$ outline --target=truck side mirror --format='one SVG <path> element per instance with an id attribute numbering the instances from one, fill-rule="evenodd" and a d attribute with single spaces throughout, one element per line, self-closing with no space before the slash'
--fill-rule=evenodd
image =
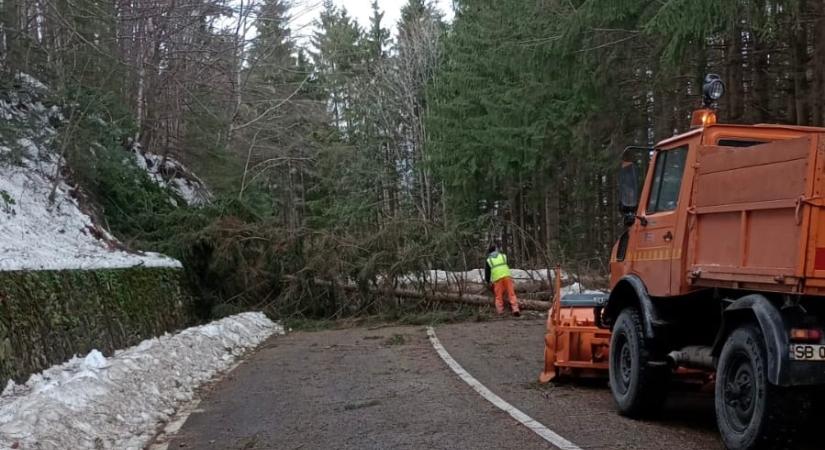
<path id="1" fill-rule="evenodd" d="M 618 176 L 619 192 L 619 208 L 626 226 L 630 226 L 635 222 L 641 191 L 641 177 L 646 169 L 652 153 L 652 149 L 646 147 L 628 146 L 623 151 L 621 157 L 621 164 Z"/>
<path id="2" fill-rule="evenodd" d="M 618 180 L 619 184 L 619 200 L 620 212 L 626 216 L 629 214 L 635 217 L 635 214 L 638 207 L 639 193 L 638 169 L 635 163 L 623 161 L 622 166 L 619 172 Z"/>

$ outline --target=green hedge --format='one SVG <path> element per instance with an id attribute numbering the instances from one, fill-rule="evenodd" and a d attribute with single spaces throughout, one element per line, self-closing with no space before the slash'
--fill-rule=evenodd
<path id="1" fill-rule="evenodd" d="M 126 269 L 0 272 L 0 384 L 4 386 L 9 378 L 22 382 L 31 374 L 67 360 L 76 354 L 83 355 L 93 349 L 98 349 L 108 356 L 115 350 L 133 345 L 144 339 L 191 324 L 191 299 L 182 286 L 182 270 L 167 268 L 128 268 Z"/>

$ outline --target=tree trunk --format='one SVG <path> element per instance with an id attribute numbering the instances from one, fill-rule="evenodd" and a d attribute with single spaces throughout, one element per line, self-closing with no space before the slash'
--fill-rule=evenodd
<path id="1" fill-rule="evenodd" d="M 495 306 L 494 298 L 490 296 L 473 294 L 435 292 L 431 292 L 402 288 L 386 288 L 370 287 L 368 291 L 382 295 L 403 298 L 408 298 L 447 303 L 457 303 L 482 306 Z M 551 305 L 551 301 L 547 301 L 524 299 L 519 299 L 520 308 L 524 310 L 548 311 Z M 312 282 L 320 286 L 340 288 L 349 291 L 355 292 L 361 290 L 357 285 L 349 284 L 338 284 L 326 280 L 316 279 Z M 288 281 L 295 280 L 295 277 L 286 277 Z"/>
<path id="2" fill-rule="evenodd" d="M 816 18 L 813 24 L 813 48 L 812 73 L 813 77 L 812 82 L 812 88 L 813 94 L 811 100 L 811 125 L 816 126 L 821 126 L 825 125 L 825 114 L 823 110 L 825 107 L 825 4 L 818 2 L 817 5 Z"/>
<path id="3" fill-rule="evenodd" d="M 771 96 L 772 90 L 769 84 L 769 47 L 766 39 L 762 39 L 759 35 L 755 34 L 753 37 L 753 80 L 754 78 L 752 110 L 750 122 L 757 123 L 764 123 L 771 122 L 772 100 Z"/>
<path id="4" fill-rule="evenodd" d="M 729 121 L 735 123 L 740 123 L 744 115 L 744 102 L 745 98 L 744 91 L 742 71 L 743 62 L 742 39 L 742 29 L 738 26 L 734 26 L 730 36 L 726 47 L 727 55 L 727 75 L 726 83 L 730 91 L 726 96 L 729 100 L 730 110 L 729 117 Z"/>

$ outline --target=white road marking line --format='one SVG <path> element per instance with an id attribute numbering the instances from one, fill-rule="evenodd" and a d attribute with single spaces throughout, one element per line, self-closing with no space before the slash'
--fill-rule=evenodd
<path id="1" fill-rule="evenodd" d="M 451 369 L 455 373 L 465 382 L 469 385 L 484 398 L 500 409 L 506 412 L 516 420 L 537 434 L 552 445 L 562 450 L 582 450 L 582 449 L 516 408 L 491 391 L 471 375 L 458 364 L 447 351 L 440 342 L 433 327 L 428 327 L 427 332 L 430 341 L 436 351 L 442 359 Z"/>
<path id="2" fill-rule="evenodd" d="M 202 399 L 196 398 L 190 403 L 180 408 L 179 410 L 172 419 L 154 439 L 147 448 L 149 450 L 167 450 L 169 446 L 169 442 L 179 431 L 188 419 L 191 414 L 200 411 L 196 408 L 200 403 Z"/>

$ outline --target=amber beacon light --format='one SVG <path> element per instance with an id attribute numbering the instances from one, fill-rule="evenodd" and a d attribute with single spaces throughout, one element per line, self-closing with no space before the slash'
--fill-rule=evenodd
<path id="1" fill-rule="evenodd" d="M 703 100 L 704 108 L 693 111 L 691 122 L 691 128 L 702 127 L 715 124 L 717 123 L 717 117 L 715 103 L 725 94 L 725 87 L 724 83 L 718 75 L 714 74 L 708 74 L 704 77 L 703 84 Z"/>

